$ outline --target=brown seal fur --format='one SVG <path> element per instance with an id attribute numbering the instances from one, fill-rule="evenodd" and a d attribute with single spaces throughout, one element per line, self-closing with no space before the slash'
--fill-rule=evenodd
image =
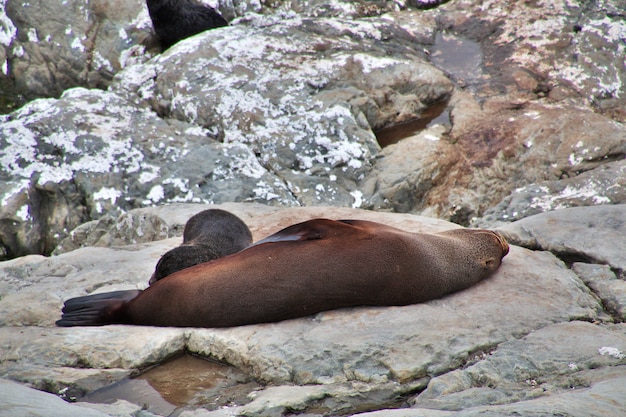
<path id="1" fill-rule="evenodd" d="M 209 209 L 200 212 L 190 218 L 185 225 L 183 233 L 183 244 L 165 253 L 157 263 L 155 270 L 149 282 L 151 284 L 173 273 L 197 264 L 214 260 L 237 252 L 244 249 L 252 244 L 252 235 L 246 224 L 239 218 L 233 214 L 224 210 L 216 209 Z"/>
<path id="2" fill-rule="evenodd" d="M 344 307 L 405 305 L 427 301 L 464 289 L 484 279 L 497 269 L 509 249 L 506 242 L 496 231 L 457 229 L 435 234 L 411 233 L 373 222 L 355 220 L 335 221 L 324 219 L 313 219 L 287 228 L 238 253 L 179 271 L 156 283 L 136 296 L 122 292 L 82 297 L 66 301 L 62 319 L 56 323 L 61 326 L 96 325 L 115 323 L 166 326 L 219 327 L 278 321 Z"/>

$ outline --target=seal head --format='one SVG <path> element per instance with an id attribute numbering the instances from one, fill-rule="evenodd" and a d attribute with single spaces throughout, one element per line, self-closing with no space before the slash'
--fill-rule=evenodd
<path id="1" fill-rule="evenodd" d="M 237 252 L 244 249 L 252 244 L 252 235 L 246 224 L 239 218 L 233 214 L 224 210 L 216 209 L 209 209 L 200 212 L 190 218 L 185 225 L 183 233 L 183 244 L 165 253 L 157 263 L 155 270 L 149 282 L 151 284 L 173 273 L 197 264 L 214 260 Z"/>
<path id="2" fill-rule="evenodd" d="M 227 26 L 228 22 L 213 8 L 193 0 L 147 0 L 146 2 L 151 20 L 156 34 L 161 41 L 163 50 L 167 49 L 179 41 L 209 29 Z"/>

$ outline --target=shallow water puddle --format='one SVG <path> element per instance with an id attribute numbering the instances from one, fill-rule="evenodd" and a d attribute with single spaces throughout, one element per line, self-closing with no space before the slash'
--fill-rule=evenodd
<path id="1" fill-rule="evenodd" d="M 379 130 L 375 133 L 378 143 L 382 148 L 398 142 L 408 137 L 413 136 L 428 127 L 438 124 L 450 124 L 449 111 L 447 107 L 448 103 L 447 100 L 434 104 L 427 108 L 422 114 L 420 118 L 415 119 L 402 123 L 393 125 Z"/>
<path id="2" fill-rule="evenodd" d="M 433 64 L 451 76 L 456 81 L 463 84 L 467 84 L 481 77 L 482 73 L 483 52 L 479 43 L 468 39 L 445 33 L 438 32 L 435 39 L 435 43 L 430 52 L 430 57 Z"/>
<path id="3" fill-rule="evenodd" d="M 122 381 L 89 394 L 79 400 L 94 403 L 112 403 L 119 398 L 142 406 L 149 411 L 166 416 L 176 416 L 185 409 L 196 408 L 200 407 L 209 410 L 214 410 L 227 406 L 242 405 L 250 401 L 247 394 L 261 387 L 242 372 L 234 367 L 199 358 L 191 355 L 184 355 L 149 370 L 138 377 Z"/>
<path id="4" fill-rule="evenodd" d="M 483 75 L 483 54 L 480 44 L 474 41 L 443 32 L 438 32 L 433 46 L 430 51 L 430 58 L 433 64 L 445 72 L 456 82 L 461 86 L 468 86 L 480 80 Z M 375 132 L 379 145 L 383 147 L 396 143 L 403 139 L 415 135 L 426 128 L 437 124 L 450 125 L 450 111 L 447 100 L 434 104 L 427 108 L 419 118 L 403 123 L 390 126 Z"/>

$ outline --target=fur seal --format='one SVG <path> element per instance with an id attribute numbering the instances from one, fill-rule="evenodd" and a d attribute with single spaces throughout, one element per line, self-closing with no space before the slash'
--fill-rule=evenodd
<path id="1" fill-rule="evenodd" d="M 305 316 L 328 310 L 346 307 L 406 305 L 428 301 L 468 287 L 486 278 L 500 266 L 502 258 L 508 253 L 508 244 L 499 233 L 485 230 L 457 229 L 434 234 L 412 233 L 370 221 L 315 219 L 291 226 L 235 254 L 179 271 L 157 282 L 142 292 L 129 294 L 124 291 L 74 298 L 65 302 L 62 318 L 56 324 L 60 326 L 119 324 L 195 327 L 224 327 L 276 321 Z"/>
<path id="2" fill-rule="evenodd" d="M 177 42 L 191 36 L 209 29 L 226 26 L 229 24 L 216 10 L 211 7 L 194 0 L 146 0 L 149 13 L 156 35 L 160 38 L 163 50 L 167 49 Z"/>
<path id="3" fill-rule="evenodd" d="M 241 251 L 252 244 L 252 235 L 246 224 L 239 218 L 230 212 L 219 209 L 209 209 L 200 212 L 191 217 L 186 223 L 183 232 L 183 244 L 165 253 L 157 263 L 155 270 L 149 282 L 151 284 L 173 273 L 197 264 L 214 260 Z"/>

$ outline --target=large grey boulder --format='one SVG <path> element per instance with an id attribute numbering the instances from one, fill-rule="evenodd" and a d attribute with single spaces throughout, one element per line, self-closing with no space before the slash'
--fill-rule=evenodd
<path id="1" fill-rule="evenodd" d="M 114 93 L 78 88 L 66 91 L 60 99 L 40 99 L 5 117 L 0 127 L 0 175 L 7 179 L 0 185 L 0 190 L 4 203 L 0 210 L 0 238 L 3 252 L 1 258 L 10 258 L 30 253 L 48 253 L 78 225 L 106 214 L 116 216 L 133 208 L 168 202 L 185 201 L 195 202 L 260 201 L 290 205 L 297 204 L 281 180 L 264 169 L 248 148 L 238 144 L 223 144 L 215 140 L 207 130 L 181 122 L 164 120 L 148 110 L 140 111 Z"/>
<path id="2" fill-rule="evenodd" d="M 209 31 L 180 43 L 157 58 L 119 74 L 111 89 L 140 106 L 148 106 L 164 117 L 177 119 L 206 128 L 224 143 L 246 144 L 258 158 L 263 167 L 281 178 L 302 205 L 330 204 L 348 206 L 360 201 L 360 194 L 356 195 L 359 181 L 367 175 L 379 147 L 371 130 L 419 117 L 430 103 L 447 99 L 452 90 L 452 83 L 437 69 L 428 63 L 416 44 L 420 38 L 390 21 L 290 18 L 266 17 L 215 31 Z"/>
<path id="3" fill-rule="evenodd" d="M 9 105 L 22 105 L 25 101 L 40 97 L 57 97 L 66 89 L 79 86 L 106 89 L 115 73 L 126 66 L 145 59 L 145 55 L 157 51 L 147 52 L 151 45 L 151 24 L 144 1 L 138 0 L 110 3 L 105 1 L 83 2 L 68 2 L 60 0 L 42 1 L 17 1 L 3 2 L 0 12 L 2 18 L 0 42 L 0 61 L 4 69 L 0 74 L 0 87 Z"/>
<path id="4" fill-rule="evenodd" d="M 495 206 L 487 210 L 482 217 L 473 220 L 472 226 L 481 227 L 493 226 L 514 221 L 540 213 L 571 207 L 589 206 L 609 204 L 626 204 L 626 160 L 622 160 L 606 163 L 596 168 L 572 177 L 557 180 L 537 182 L 517 189 Z"/>
<path id="5" fill-rule="evenodd" d="M 546 250 L 559 255 L 568 260 L 581 260 L 592 263 L 605 264 L 618 271 L 626 270 L 626 255 L 623 244 L 626 240 L 626 204 L 589 207 L 578 207 L 548 212 L 531 216 L 513 223 L 501 226 L 499 230 L 505 233 L 508 239 L 516 244 L 533 249 Z"/>

